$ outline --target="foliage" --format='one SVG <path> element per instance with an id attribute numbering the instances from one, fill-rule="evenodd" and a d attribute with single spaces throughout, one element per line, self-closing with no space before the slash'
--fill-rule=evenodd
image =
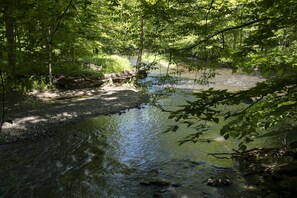
<path id="1" fill-rule="evenodd" d="M 98 77 L 102 75 L 102 72 L 92 69 L 80 62 L 72 63 L 66 62 L 64 63 L 62 62 L 54 68 L 53 72 L 55 76 L 60 76 L 58 75 L 67 76 L 75 76 L 80 77 L 78 76 L 85 77 Z"/>
<path id="2" fill-rule="evenodd" d="M 148 71 L 157 69 L 156 64 L 157 66 L 157 62 L 152 62 L 148 63 L 142 62 L 138 65 L 136 65 L 133 67 L 137 70 L 135 71 L 143 71 L 147 73 Z"/>
<path id="3" fill-rule="evenodd" d="M 215 90 L 212 88 L 206 91 L 194 94 L 197 100 L 191 101 L 187 101 L 186 105 L 181 106 L 179 110 L 171 112 L 170 118 L 178 122 L 185 124 L 189 127 L 196 129 L 196 133 L 189 136 L 179 143 L 192 142 L 198 142 L 202 136 L 207 130 L 212 122 L 216 124 L 220 122 L 226 123 L 219 132 L 225 139 L 236 138 L 240 140 L 239 149 L 246 150 L 246 144 L 252 141 L 256 138 L 263 137 L 268 137 L 283 134 L 285 133 L 289 138 L 288 144 L 297 140 L 296 131 L 297 95 L 297 77 L 295 74 L 285 78 L 269 80 L 264 82 L 258 83 L 256 87 L 247 90 L 236 92 L 229 92 L 226 90 Z M 176 125 L 174 126 L 167 131 L 177 131 Z M 233 110 L 230 106 L 234 106 Z"/>
<path id="4" fill-rule="evenodd" d="M 142 59 L 143 61 L 148 62 L 155 62 L 159 64 L 166 65 L 168 65 L 168 61 L 166 61 L 166 57 L 165 55 L 161 55 L 149 53 L 144 53 Z"/>
<path id="5" fill-rule="evenodd" d="M 117 30 L 118 22 L 114 21 L 113 6 L 109 1 L 83 1 L 63 0 L 58 2 L 53 0 L 39 1 L 31 0 L 29 1 L 21 1 L 17 3 L 13 1 L 9 2 L 5 1 L 1 3 L 0 10 L 0 19 L 1 23 L 7 25 L 7 28 L 0 28 L 0 39 L 3 44 L 3 49 L 1 44 L 0 56 L 2 69 L 10 75 L 10 71 L 12 66 L 9 61 L 12 54 L 16 57 L 14 68 L 16 77 L 25 75 L 29 77 L 33 75 L 38 76 L 43 76 L 50 72 L 48 67 L 52 67 L 56 75 L 68 73 L 73 69 L 73 73 L 83 70 L 82 66 L 76 62 L 86 56 L 91 57 L 106 53 L 112 54 L 117 51 L 116 44 L 118 40 Z M 106 67 L 104 72 L 114 72 L 122 69 L 118 62 L 124 62 L 117 57 L 106 57 L 103 55 L 101 61 L 114 64 Z M 14 49 L 9 52 L 4 48 L 11 45 Z M 10 24 L 6 19 L 5 15 L 9 15 Z M 8 61 L 4 62 L 4 57 L 8 57 Z M 8 25 L 13 31 L 8 32 Z M 7 38 L 14 38 L 14 40 L 10 40 Z M 10 37 L 8 37 L 8 33 L 10 33 Z"/>
<path id="6" fill-rule="evenodd" d="M 165 52 L 172 55 L 175 62 L 182 62 L 190 65 L 190 69 L 204 70 L 208 68 L 215 73 L 215 69 L 221 67 L 229 67 L 235 71 L 239 70 L 247 72 L 259 71 L 268 78 L 267 82 L 259 83 L 256 87 L 249 90 L 231 93 L 226 90 L 210 90 L 194 94 L 196 100 L 190 101 L 178 110 L 171 112 L 170 118 L 194 128 L 198 132 L 185 138 L 179 143 L 205 141 L 200 137 L 207 132 L 211 123 L 225 123 L 220 134 L 227 139 L 231 137 L 241 139 L 239 149 L 246 150 L 246 144 L 258 137 L 266 137 L 284 135 L 292 139 L 288 141 L 296 141 L 296 54 L 296 17 L 297 3 L 292 0 L 285 1 L 267 0 L 241 0 L 233 1 L 213 0 L 211 1 L 186 1 L 182 3 L 175 1 L 171 1 L 161 9 L 167 17 L 160 25 L 161 32 L 160 38 L 165 37 L 164 42 L 158 47 Z M 178 131 L 177 124 L 166 131 Z M 205 78 L 202 83 L 214 75 L 205 73 Z"/>
<path id="7" fill-rule="evenodd" d="M 43 91 L 48 90 L 53 88 L 52 86 L 48 84 L 48 80 L 47 80 L 46 76 L 41 77 L 39 76 L 31 76 L 28 78 L 19 78 L 13 82 L 11 81 L 6 81 L 5 88 L 5 90 L 9 90 L 13 88 L 16 91 L 23 93 L 25 93 L 36 90 Z"/>

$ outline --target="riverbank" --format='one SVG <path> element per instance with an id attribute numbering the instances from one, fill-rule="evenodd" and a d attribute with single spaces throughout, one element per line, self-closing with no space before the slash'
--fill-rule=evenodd
<path id="1" fill-rule="evenodd" d="M 148 96 L 131 85 L 127 84 L 123 84 L 118 86 L 114 85 L 110 85 L 97 88 L 93 88 L 73 90 L 66 90 L 64 91 L 58 90 L 50 92 L 34 92 L 24 95 L 13 93 L 7 93 L 5 107 L 5 119 L 10 121 L 13 123 L 5 122 L 3 125 L 0 135 L 0 144 L 10 143 L 27 139 L 34 139 L 46 135 L 51 135 L 57 132 L 50 129 L 53 127 L 62 126 L 71 122 L 76 122 L 87 117 L 99 115 L 107 115 L 120 112 L 126 109 L 135 108 L 139 108 L 142 103 L 148 101 Z"/>

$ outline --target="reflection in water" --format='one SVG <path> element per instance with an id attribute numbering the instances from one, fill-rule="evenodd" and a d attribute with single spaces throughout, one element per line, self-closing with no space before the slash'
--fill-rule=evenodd
<path id="1" fill-rule="evenodd" d="M 169 115 L 152 106 L 148 105 L 141 109 L 132 109 L 120 115 L 100 116 L 82 121 L 76 124 L 52 129 L 58 132 L 55 136 L 42 138 L 36 142 L 29 141 L 0 147 L 0 194 L 4 197 L 140 197 L 150 197 L 154 196 L 169 197 L 240 197 L 244 181 L 232 160 L 219 160 L 206 154 L 212 152 L 230 152 L 237 142 L 226 142 L 216 136 L 220 126 L 214 124 L 209 135 L 218 141 L 211 144 L 203 143 L 178 145 L 176 142 L 192 132 L 189 128 L 182 128 L 176 133 L 161 134 L 174 121 L 166 119 Z M 215 188 L 207 186 L 205 182 L 209 177 L 215 175 L 228 176 L 234 184 L 227 188 Z M 183 103 L 188 96 L 184 93 L 178 92 L 174 95 L 161 101 L 169 107 Z M 151 181 L 168 181 L 175 186 L 141 185 Z"/>
<path id="2" fill-rule="evenodd" d="M 113 141 L 119 141 L 119 147 L 117 148 L 120 152 L 118 152 L 120 161 L 129 165 L 130 166 L 140 166 L 144 164 L 148 161 L 151 162 L 158 158 L 157 154 L 160 149 L 160 146 L 156 137 L 157 132 L 161 131 L 160 127 L 160 123 L 158 121 L 158 114 L 152 117 L 151 112 L 142 110 L 132 110 L 129 114 L 129 116 L 124 116 L 117 124 L 117 129 L 118 133 L 111 137 Z"/>

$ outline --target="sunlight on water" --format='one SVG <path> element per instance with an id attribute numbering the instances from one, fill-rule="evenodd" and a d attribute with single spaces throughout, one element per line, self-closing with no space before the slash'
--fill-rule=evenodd
<path id="1" fill-rule="evenodd" d="M 52 137 L 44 137 L 35 142 L 31 141 L 3 146 L 0 149 L 0 194 L 4 197 L 144 197 L 160 196 L 165 197 L 180 197 L 184 198 L 197 197 L 239 197 L 244 187 L 244 179 L 237 170 L 236 163 L 229 159 L 218 159 L 208 154 L 216 152 L 231 152 L 237 145 L 237 141 L 226 141 L 217 134 L 221 126 L 217 124 L 212 126 L 206 137 L 215 139 L 213 143 L 189 143 L 178 146 L 178 141 L 195 131 L 181 126 L 180 130 L 175 133 L 162 133 L 170 124 L 175 124 L 173 120 L 168 120 L 168 114 L 153 106 L 147 105 L 140 109 L 127 110 L 121 115 L 116 114 L 111 116 L 100 116 L 84 120 L 78 123 L 57 128 L 51 128 L 58 133 Z M 237 76 L 230 78 L 227 73 L 224 82 L 222 75 L 216 81 L 222 88 L 228 86 L 245 88 L 250 86 L 250 82 L 256 83 L 257 77 Z M 210 176 L 228 176 L 232 181 L 232 186 L 225 188 L 215 188 L 207 186 L 205 182 Z M 171 96 L 160 101 L 168 108 L 173 108 L 177 104 L 181 104 L 191 97 L 182 92 L 177 92 Z M 183 89 L 193 88 L 193 82 L 184 79 L 177 87 Z M 144 185 L 150 182 L 159 182 L 159 185 Z M 169 186 L 161 186 L 162 182 L 169 182 Z M 159 84 L 151 89 L 160 89 Z M 199 84 L 196 89 L 200 89 Z"/>

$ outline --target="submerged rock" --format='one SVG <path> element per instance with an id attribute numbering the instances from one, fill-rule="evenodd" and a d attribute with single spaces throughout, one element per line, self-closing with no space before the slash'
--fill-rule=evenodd
<path id="1" fill-rule="evenodd" d="M 148 186 L 152 185 L 151 186 L 166 187 L 171 185 L 171 182 L 163 180 L 154 180 L 146 182 L 142 182 L 138 183 L 141 185 Z"/>
<path id="2" fill-rule="evenodd" d="M 231 185 L 231 183 L 230 179 L 226 178 L 216 178 L 210 177 L 206 182 L 208 186 L 217 187 L 222 187 Z"/>
<path id="3" fill-rule="evenodd" d="M 169 181 L 165 180 L 151 180 L 153 181 L 142 182 L 138 183 L 141 185 L 148 186 L 163 187 L 172 187 L 177 188 L 181 186 L 181 184 L 177 183 L 173 183 Z"/>
<path id="4" fill-rule="evenodd" d="M 170 186 L 171 184 L 171 182 L 163 180 L 155 180 L 153 181 L 149 181 L 149 184 L 162 187 L 166 186 Z"/>

